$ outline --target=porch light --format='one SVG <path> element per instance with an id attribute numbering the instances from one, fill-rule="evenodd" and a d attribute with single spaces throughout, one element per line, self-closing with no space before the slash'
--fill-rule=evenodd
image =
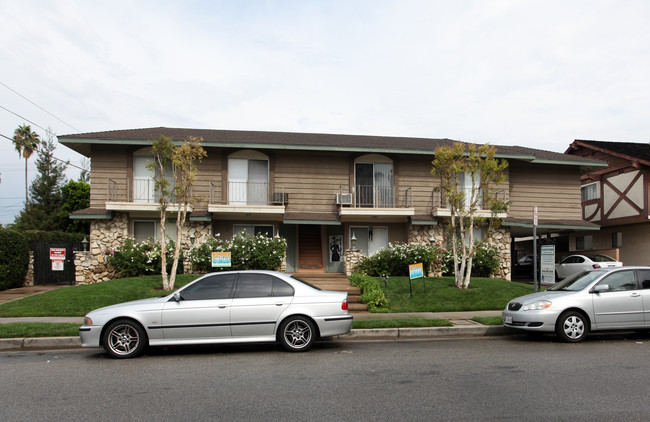
<path id="1" fill-rule="evenodd" d="M 352 249 L 356 250 L 356 243 L 357 239 L 356 238 L 355 233 L 356 232 L 352 231 L 352 235 L 351 239 L 352 243 Z"/>
<path id="2" fill-rule="evenodd" d="M 85 235 L 83 239 L 81 242 L 83 249 L 83 251 L 88 251 L 89 242 L 86 237 Z"/>
<path id="3" fill-rule="evenodd" d="M 191 235 L 190 233 L 189 239 L 192 246 L 194 245 L 196 238 L 194 233 L 192 233 Z"/>

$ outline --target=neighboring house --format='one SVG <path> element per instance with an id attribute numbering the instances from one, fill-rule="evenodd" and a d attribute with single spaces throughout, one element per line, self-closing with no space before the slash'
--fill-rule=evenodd
<path id="1" fill-rule="evenodd" d="M 646 143 L 614 142 L 583 140 L 575 140 L 565 153 L 569 155 L 607 162 L 608 166 L 587 173 L 582 176 L 582 207 L 584 220 L 601 226 L 601 231 L 592 233 L 577 232 L 571 236 L 571 250 L 583 250 L 602 252 L 622 261 L 624 265 L 650 265 L 650 215 L 649 204 L 650 182 L 650 145 Z"/>
<path id="2" fill-rule="evenodd" d="M 151 158 L 150 141 L 164 134 L 179 142 L 190 136 L 201 137 L 208 156 L 201 162 L 194 193 L 203 200 L 191 213 L 186 235 L 187 242 L 200 242 L 207 236 L 220 235 L 223 239 L 240 232 L 283 236 L 287 241 L 286 271 L 291 272 L 347 273 L 360 255 L 369 255 L 393 242 L 416 243 L 445 242 L 444 227 L 451 215 L 439 188 L 441 182 L 431 174 L 434 149 L 441 145 L 453 145 L 453 140 L 394 137 L 164 128 L 160 127 L 58 136 L 61 143 L 91 159 L 91 207 L 71 214 L 71 218 L 91 220 L 91 250 L 100 264 L 105 253 L 128 237 L 140 240 L 159 236 L 157 205 L 151 172 L 145 165 Z M 498 276 L 510 279 L 511 245 L 516 237 L 532 236 L 532 207 L 539 206 L 538 234 L 563 233 L 597 227 L 582 220 L 580 205 L 580 178 L 582 173 L 600 164 L 594 160 L 517 146 L 498 146 L 497 157 L 508 160 L 507 181 L 498 187 L 498 195 L 511 203 L 503 225 L 489 240 L 498 247 L 502 264 Z M 170 223 L 170 234 L 175 236 L 175 227 Z"/>

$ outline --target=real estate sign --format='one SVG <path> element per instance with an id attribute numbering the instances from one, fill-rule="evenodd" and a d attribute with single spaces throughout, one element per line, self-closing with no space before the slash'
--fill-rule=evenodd
<path id="1" fill-rule="evenodd" d="M 212 267 L 230 267 L 232 266 L 231 261 L 231 252 L 212 252 Z"/>
<path id="2" fill-rule="evenodd" d="M 541 245 L 540 266 L 540 281 L 543 283 L 555 283 L 555 245 Z"/>

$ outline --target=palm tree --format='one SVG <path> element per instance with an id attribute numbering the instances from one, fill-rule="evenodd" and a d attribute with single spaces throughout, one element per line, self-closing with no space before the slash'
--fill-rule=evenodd
<path id="1" fill-rule="evenodd" d="M 31 127 L 24 124 L 16 129 L 14 133 L 13 141 L 15 148 L 19 155 L 25 158 L 25 178 L 26 202 L 28 202 L 28 159 L 38 147 L 40 143 L 40 137 L 36 132 L 32 132 Z"/>

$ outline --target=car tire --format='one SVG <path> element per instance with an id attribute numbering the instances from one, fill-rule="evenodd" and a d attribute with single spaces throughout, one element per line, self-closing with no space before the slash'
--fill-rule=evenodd
<path id="1" fill-rule="evenodd" d="M 103 334 L 102 343 L 105 350 L 110 357 L 120 359 L 137 357 L 143 353 L 148 343 L 148 339 L 145 331 L 143 327 L 135 321 L 127 319 L 120 319 L 109 324 Z"/>
<path id="2" fill-rule="evenodd" d="M 279 341 L 284 349 L 291 352 L 304 352 L 309 350 L 312 346 L 315 340 L 316 334 L 315 324 L 308 318 L 300 316 L 291 316 L 283 321 L 279 328 L 278 337 Z"/>
<path id="3" fill-rule="evenodd" d="M 589 325 L 586 317 L 582 313 L 575 311 L 569 311 L 560 315 L 556 323 L 556 333 L 562 341 L 567 342 L 576 343 L 582 341 L 587 336 L 589 329 Z"/>

